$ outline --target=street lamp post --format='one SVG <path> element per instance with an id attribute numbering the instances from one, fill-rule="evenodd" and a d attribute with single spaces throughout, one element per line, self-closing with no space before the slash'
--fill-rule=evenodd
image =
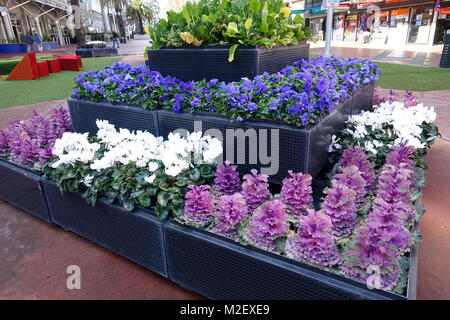
<path id="1" fill-rule="evenodd" d="M 330 56 L 331 54 L 331 40 L 332 36 L 333 16 L 333 8 L 339 6 L 339 0 L 324 0 L 323 2 L 323 6 L 325 7 L 327 11 L 326 24 L 325 45 L 324 57 L 325 56 Z"/>
<path id="2" fill-rule="evenodd" d="M 327 6 L 326 28 L 325 43 L 325 47 L 324 56 L 328 56 L 327 57 L 331 55 L 331 42 L 332 32 L 333 12 L 333 7 L 331 6 Z"/>

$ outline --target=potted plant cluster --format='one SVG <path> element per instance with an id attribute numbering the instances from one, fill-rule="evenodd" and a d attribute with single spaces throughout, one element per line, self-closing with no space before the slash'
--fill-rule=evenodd
<path id="1" fill-rule="evenodd" d="M 106 42 L 104 41 L 96 40 L 94 41 L 90 41 L 86 42 L 83 46 L 78 48 L 75 50 L 75 54 L 83 58 L 102 57 L 104 57 L 117 56 L 118 52 L 116 48 L 111 47 L 107 47 Z"/>
<path id="2" fill-rule="evenodd" d="M 300 15 L 293 17 L 289 8 L 285 7 L 282 0 L 252 0 L 248 1 L 230 0 L 201 0 L 197 2 L 188 2 L 180 12 L 168 11 L 167 19 L 161 19 L 151 31 L 151 48 L 148 52 L 148 65 L 152 70 L 156 70 L 165 75 L 172 75 L 183 81 L 210 79 L 216 78 L 223 81 L 237 81 L 244 77 L 252 78 L 265 72 L 271 73 L 277 72 L 287 65 L 302 59 L 309 59 L 309 45 L 305 42 L 311 38 L 311 34 Z"/>
<path id="3" fill-rule="evenodd" d="M 2 178 L 0 182 L 0 198 L 48 222 L 52 222 L 48 212 L 46 202 L 44 198 L 42 184 L 42 169 L 46 162 L 50 160 L 53 156 L 51 151 L 56 139 L 60 138 L 64 132 L 71 131 L 71 125 L 68 112 L 60 107 L 52 110 L 48 116 L 46 116 L 36 111 L 34 111 L 29 121 L 13 121 L 7 128 L 0 130 L 0 174 Z"/>
<path id="4" fill-rule="evenodd" d="M 254 142 L 244 142 L 246 146 L 242 153 L 245 164 L 240 164 L 239 169 L 243 175 L 252 168 L 257 169 L 274 166 L 261 160 L 260 154 L 265 150 L 267 156 L 275 153 L 271 146 L 279 145 L 279 154 L 290 154 L 292 157 L 280 157 L 272 162 L 279 161 L 277 173 L 270 175 L 270 182 L 280 183 L 289 170 L 316 175 L 326 163 L 329 139 L 341 129 L 346 119 L 353 111 L 371 104 L 371 94 L 365 94 L 373 91 L 373 83 L 377 80 L 379 72 L 377 66 L 367 60 L 316 57 L 309 60 L 302 60 L 284 68 L 278 73 L 261 75 L 251 79 L 244 78 L 237 82 L 225 83 L 216 79 L 185 82 L 169 76 L 164 77 L 160 73 L 141 66 L 133 67 L 121 63 L 101 70 L 80 74 L 76 80 L 72 97 L 68 102 L 76 131 L 95 133 L 95 119 L 105 119 L 118 126 L 133 130 L 144 129 L 154 134 L 166 137 L 171 132 L 181 128 L 191 132 L 199 130 L 220 130 L 225 148 L 234 152 L 226 152 L 225 157 L 233 162 L 240 161 L 236 156 L 237 141 L 226 139 L 227 129 L 236 132 L 255 130 Z M 201 123 L 202 129 L 194 128 L 195 123 Z M 249 159 L 257 159 L 250 163 Z M 358 105 L 353 104 L 358 99 Z"/>
<path id="5" fill-rule="evenodd" d="M 285 110 L 296 104 L 283 100 L 283 93 L 302 92 L 310 90 L 338 91 L 348 102 L 333 108 L 346 108 L 343 126 L 327 143 L 332 165 L 323 189 L 317 190 L 312 175 L 289 169 L 279 186 L 269 184 L 269 176 L 256 169 L 248 170 L 241 179 L 239 168 L 228 161 L 215 165 L 225 149 L 220 140 L 195 130 L 191 133 L 169 132 L 165 138 L 143 130 L 118 129 L 106 120 L 96 120 L 97 133 L 70 132 L 70 123 L 65 110 L 56 109 L 47 117 L 35 113 L 31 120 L 13 122 L 9 128 L 0 131 L 0 170 L 5 177 L 0 184 L 0 197 L 26 210 L 109 249 L 189 289 L 214 299 L 414 299 L 416 288 L 418 224 L 424 212 L 420 200 L 425 181 L 423 157 L 439 133 L 434 110 L 423 106 L 409 92 L 401 103 L 393 93 L 372 110 L 352 115 L 352 92 L 372 82 L 379 75 L 375 67 L 365 61 L 318 58 L 298 63 L 278 73 L 230 84 L 218 81 L 184 82 L 141 67 L 134 68 L 122 64 L 80 75 L 77 80 L 76 97 L 127 103 L 128 113 L 137 110 L 156 113 L 156 130 L 167 129 L 159 123 L 161 113 L 181 114 L 185 108 L 204 117 L 231 119 L 246 115 L 213 101 L 228 100 L 235 94 L 240 97 L 245 90 L 280 90 L 273 105 L 270 94 L 258 101 L 262 106 L 281 108 L 271 120 L 301 125 L 302 118 Z M 313 107 L 304 126 L 322 124 L 337 109 L 322 114 Z M 247 108 L 250 112 L 241 123 L 258 116 L 267 122 L 263 112 Z M 303 102 L 333 103 L 333 97 L 314 95 L 320 99 Z M 157 101 L 165 110 L 147 110 L 132 103 L 151 108 Z M 15 191 L 16 181 L 25 187 L 22 193 Z M 281 157 L 297 160 L 291 151 Z M 113 110 L 114 104 L 105 104 L 105 110 Z M 217 106 L 214 110 L 204 109 L 209 105 Z M 302 85 L 294 88 L 297 80 Z"/>
<path id="6" fill-rule="evenodd" d="M 417 243 L 420 239 L 417 226 L 424 212 L 420 201 L 425 182 L 422 157 L 438 134 L 434 121 L 436 116 L 433 110 L 418 104 L 407 109 L 399 101 L 383 103 L 373 114 L 366 112 L 351 118 L 339 138 L 344 144 L 333 144 L 340 156 L 334 167 L 333 176 L 319 206 L 314 207 L 310 175 L 292 172 L 284 179 L 279 194 L 272 195 L 266 177 L 254 170 L 240 180 L 235 167 L 227 163 L 218 166 L 213 185 L 191 186 L 185 197 L 184 212 L 164 227 L 169 278 L 187 288 L 214 299 L 326 299 L 414 299 L 417 273 Z M 365 119 L 365 130 L 378 130 L 376 137 L 367 135 L 362 140 L 355 131 L 355 121 Z M 392 124 L 391 118 L 402 116 L 409 120 Z M 355 143 L 347 144 L 349 135 L 356 135 Z M 378 117 L 389 110 L 392 116 Z M 370 139 L 376 146 L 368 146 Z"/>

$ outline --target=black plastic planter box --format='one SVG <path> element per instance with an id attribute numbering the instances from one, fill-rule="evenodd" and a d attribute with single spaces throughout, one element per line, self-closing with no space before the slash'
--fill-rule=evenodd
<path id="1" fill-rule="evenodd" d="M 84 49 L 82 50 L 76 49 L 75 54 L 83 58 L 102 57 L 106 57 L 117 56 L 118 52 L 116 48 L 105 48 L 103 49 L 92 49 L 88 50 Z"/>
<path id="2" fill-rule="evenodd" d="M 159 136 L 156 112 L 151 110 L 146 110 L 139 106 L 117 105 L 104 102 L 95 102 L 84 100 L 68 99 L 68 104 L 72 122 L 73 131 L 83 133 L 88 132 L 91 136 L 96 134 L 98 130 L 96 123 L 96 119 L 103 120 L 107 120 L 116 126 L 116 129 L 122 128 L 126 128 L 130 130 L 146 130 L 156 136 Z"/>
<path id="3" fill-rule="evenodd" d="M 204 134 L 215 135 L 214 131 L 207 131 L 211 129 L 221 133 L 225 158 L 236 164 L 241 174 L 245 174 L 254 168 L 258 169 L 265 168 L 263 173 L 269 174 L 269 182 L 280 183 L 288 174 L 288 169 L 297 172 L 308 173 L 315 177 L 327 162 L 328 150 L 331 140 L 331 136 L 336 134 L 340 131 L 351 112 L 352 102 L 351 97 L 348 101 L 338 106 L 326 117 L 317 124 L 308 128 L 300 128 L 280 122 L 256 119 L 239 122 L 233 121 L 228 117 L 206 113 L 186 113 L 176 114 L 170 111 L 158 110 L 159 130 L 160 135 L 166 138 L 170 132 L 180 128 L 192 132 L 201 130 Z M 265 159 L 266 154 L 271 160 Z"/>
<path id="4" fill-rule="evenodd" d="M 153 210 L 138 208 L 129 213 L 116 205 L 110 204 L 103 200 L 99 200 L 95 207 L 90 205 L 77 193 L 67 193 L 61 194 L 55 183 L 44 178 L 43 182 L 49 207 L 54 223 L 108 249 L 167 278 L 167 271 L 162 226 L 164 222 L 158 221 Z"/>
<path id="5" fill-rule="evenodd" d="M 352 109 L 352 114 L 354 115 L 358 114 L 362 111 L 372 111 L 373 109 L 373 98 L 374 88 L 375 84 L 374 83 L 366 85 L 358 90 L 354 95 Z"/>
<path id="6" fill-rule="evenodd" d="M 4 160 L 0 159 L 0 198 L 25 211 L 52 224 L 52 220 L 49 214 L 42 186 L 42 180 L 40 175 L 30 170 L 18 166 Z"/>
<path id="7" fill-rule="evenodd" d="M 265 72 L 272 73 L 278 72 L 284 67 L 297 61 L 304 59 L 309 59 L 309 43 L 302 43 L 298 45 L 285 46 L 268 49 L 264 47 L 240 47 L 236 50 L 233 63 L 228 62 L 229 51 L 229 47 L 223 46 L 200 47 L 196 48 L 189 47 L 181 48 L 163 48 L 156 50 L 148 50 L 148 65 L 150 69 L 158 71 L 165 76 L 169 75 L 177 78 L 183 81 L 200 80 L 204 79 L 209 80 L 214 78 L 224 81 L 230 82 L 239 80 L 243 77 L 252 78 Z"/>
<path id="8" fill-rule="evenodd" d="M 358 299 L 415 299 L 417 259 L 416 250 L 411 253 L 410 275 L 408 289 L 408 298 L 381 290 L 370 290 L 365 285 L 338 275 L 280 256 L 263 251 L 249 246 L 245 247 L 232 241 L 204 231 L 172 222 L 168 222 L 164 227 L 167 260 L 169 273 L 169 279 L 187 289 L 198 293 L 212 299 L 239 300 L 314 300 L 331 299 L 335 300 Z"/>

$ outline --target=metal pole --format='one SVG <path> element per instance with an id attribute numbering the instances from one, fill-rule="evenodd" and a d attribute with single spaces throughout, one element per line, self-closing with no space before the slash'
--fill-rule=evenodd
<path id="1" fill-rule="evenodd" d="M 325 47 L 324 56 L 330 56 L 331 54 L 330 50 L 331 48 L 332 29 L 333 15 L 333 8 L 332 6 L 328 6 L 327 8 L 326 27 L 325 43 Z"/>

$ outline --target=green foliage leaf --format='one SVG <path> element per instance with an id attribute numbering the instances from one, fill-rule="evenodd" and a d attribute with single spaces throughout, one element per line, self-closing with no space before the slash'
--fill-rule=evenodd
<path id="1" fill-rule="evenodd" d="M 166 207 L 168 204 L 168 203 L 171 198 L 171 194 L 170 193 L 165 191 L 160 191 L 157 197 L 158 204 L 162 207 Z"/>
<path id="2" fill-rule="evenodd" d="M 236 44 L 232 46 L 231 46 L 229 50 L 229 56 L 228 61 L 230 62 L 234 61 L 235 52 L 236 50 L 239 46 L 240 45 Z"/>
<path id="3" fill-rule="evenodd" d="M 249 4 L 249 8 L 254 14 L 258 14 L 261 9 L 261 4 L 260 0 L 250 0 Z"/>
<path id="4" fill-rule="evenodd" d="M 249 30 L 251 28 L 253 21 L 253 19 L 252 18 L 248 18 L 245 22 L 244 26 L 246 30 Z"/>
<path id="5" fill-rule="evenodd" d="M 239 32 L 237 24 L 234 22 L 229 22 L 227 28 L 227 32 L 231 34 L 234 34 Z"/>

